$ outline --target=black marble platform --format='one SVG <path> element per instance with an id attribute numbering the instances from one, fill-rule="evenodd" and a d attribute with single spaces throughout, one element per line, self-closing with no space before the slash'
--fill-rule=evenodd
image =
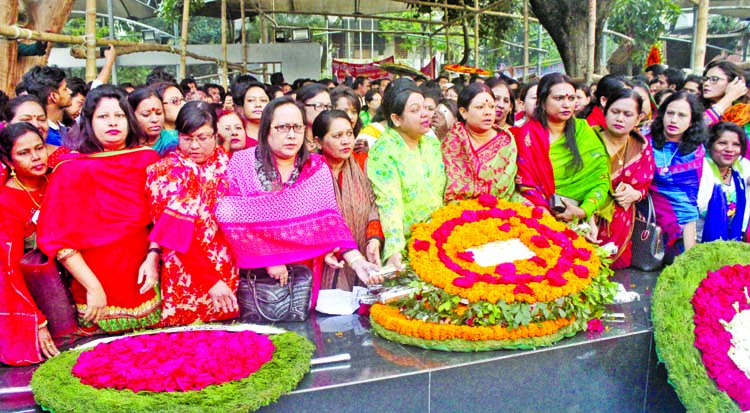
<path id="1" fill-rule="evenodd" d="M 396 344 L 374 335 L 367 319 L 356 316 L 326 317 L 318 315 L 305 323 L 279 323 L 279 327 L 295 331 L 309 338 L 317 347 L 314 358 L 348 353 L 351 361 L 316 366 L 303 379 L 296 390 L 280 398 L 278 402 L 260 410 L 264 412 L 604 412 L 685 412 L 667 380 L 664 366 L 656 361 L 650 315 L 651 292 L 658 274 L 625 270 L 615 273 L 615 280 L 641 295 L 641 301 L 609 306 L 608 311 L 626 315 L 620 322 L 604 321 L 606 331 L 596 334 L 582 333 L 549 347 L 532 350 L 499 351 L 475 353 L 445 353 Z M 23 367 L 0 367 L 0 412 L 40 411 L 27 387 L 35 366 Z"/>

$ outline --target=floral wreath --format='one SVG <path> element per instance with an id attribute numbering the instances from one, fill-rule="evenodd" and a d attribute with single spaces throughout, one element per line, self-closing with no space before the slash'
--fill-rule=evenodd
<path id="1" fill-rule="evenodd" d="M 730 321 L 736 312 L 750 308 L 745 290 L 750 284 L 750 245 L 737 242 L 717 241 L 698 245 L 678 258 L 660 274 L 654 293 L 652 309 L 657 355 L 667 368 L 669 379 L 680 399 L 688 411 L 707 411 L 738 412 L 750 409 L 750 381 L 726 354 L 730 344 L 731 334 L 725 330 L 720 320 Z"/>
<path id="2" fill-rule="evenodd" d="M 590 244 L 575 232 L 540 209 L 499 200 L 490 195 L 482 195 L 476 200 L 467 200 L 445 206 L 433 213 L 430 222 L 415 225 L 408 247 L 409 266 L 419 275 L 403 277 L 396 282 L 415 288 L 415 294 L 389 305 L 376 305 L 370 310 L 375 332 L 394 341 L 430 348 L 455 351 L 472 351 L 502 348 L 530 348 L 550 344 L 585 328 L 589 320 L 602 313 L 603 305 L 612 301 L 616 285 L 606 280 L 611 271 L 601 260 L 607 253 Z M 530 258 L 486 268 L 476 262 L 469 249 L 486 243 L 518 239 L 536 255 Z"/>
<path id="3" fill-rule="evenodd" d="M 491 72 L 484 69 L 461 65 L 455 64 L 449 64 L 444 66 L 445 70 L 457 73 L 474 74 L 484 76 L 488 76 L 492 74 Z"/>
<path id="4" fill-rule="evenodd" d="M 165 412 L 244 411 L 255 410 L 276 400 L 284 393 L 293 390 L 309 368 L 314 347 L 307 339 L 292 332 L 271 335 L 267 338 L 251 331 L 227 332 L 236 326 L 197 326 L 207 331 L 196 331 L 172 329 L 114 338 L 91 349 L 67 351 L 47 361 L 34 373 L 31 383 L 36 402 L 47 410 L 73 412 L 103 411 L 114 412 L 135 412 L 159 410 Z M 142 371 L 137 370 L 150 362 L 153 366 Z M 253 346 L 259 350 L 250 354 L 247 345 Z M 155 358 L 164 358 L 171 361 L 156 363 Z M 222 352 L 211 347 L 218 345 L 226 351 Z M 139 345 L 147 345 L 142 351 L 137 350 Z M 236 357 L 239 351 L 248 357 Z M 168 372 L 159 376 L 158 369 Z M 119 369 L 123 373 L 118 376 L 114 373 Z M 202 357 L 203 363 L 195 365 Z M 186 347 L 181 350 L 175 344 Z M 153 346 L 161 346 L 157 352 Z M 107 364 L 108 359 L 117 361 Z"/>

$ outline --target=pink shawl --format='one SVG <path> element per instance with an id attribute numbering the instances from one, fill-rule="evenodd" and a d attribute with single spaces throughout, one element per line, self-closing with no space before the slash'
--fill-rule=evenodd
<path id="1" fill-rule="evenodd" d="M 228 172 L 230 185 L 229 194 L 218 202 L 216 216 L 240 268 L 256 268 L 296 263 L 319 257 L 338 247 L 343 251 L 358 248 L 337 206 L 331 173 L 322 156 L 312 154 L 293 184 L 280 190 L 264 191 L 257 175 L 255 148 L 235 152 L 229 163 Z M 314 275 L 313 291 L 320 282 L 320 273 Z"/>

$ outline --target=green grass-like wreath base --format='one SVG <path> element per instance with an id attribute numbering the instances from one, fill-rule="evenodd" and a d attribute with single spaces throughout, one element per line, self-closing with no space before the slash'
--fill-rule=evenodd
<path id="1" fill-rule="evenodd" d="M 572 323 L 559 329 L 553 334 L 541 337 L 535 337 L 512 340 L 494 340 L 474 341 L 458 339 L 442 340 L 429 340 L 403 335 L 397 332 L 387 329 L 375 321 L 371 318 L 371 325 L 374 332 L 385 339 L 399 343 L 423 348 L 427 349 L 454 352 L 469 352 L 490 351 L 502 349 L 533 349 L 551 345 L 564 338 L 574 336 L 578 331 L 582 329 L 577 323 Z"/>
<path id="2" fill-rule="evenodd" d="M 144 392 L 135 393 L 130 390 L 97 389 L 92 386 L 81 384 L 79 379 L 70 373 L 81 351 L 67 351 L 47 361 L 34 373 L 31 383 L 36 402 L 54 413 L 81 412 L 170 412 L 245 412 L 255 410 L 276 401 L 281 395 L 294 389 L 310 367 L 310 362 L 315 346 L 305 338 L 292 332 L 269 336 L 276 347 L 272 359 L 247 378 L 218 385 L 211 385 L 199 391 L 162 393 Z"/>
<path id="3" fill-rule="evenodd" d="M 654 292 L 652 306 L 652 316 L 657 354 L 660 361 L 666 364 L 669 379 L 681 401 L 689 412 L 740 412 L 738 405 L 725 393 L 717 388 L 714 380 L 709 377 L 702 361 L 701 352 L 694 346 L 695 340 L 694 309 L 690 301 L 693 297 L 700 283 L 707 275 L 707 271 L 715 271 L 727 265 L 742 264 L 750 264 L 750 245 L 737 242 L 714 241 L 710 243 L 700 244 L 680 256 L 660 274 Z"/>

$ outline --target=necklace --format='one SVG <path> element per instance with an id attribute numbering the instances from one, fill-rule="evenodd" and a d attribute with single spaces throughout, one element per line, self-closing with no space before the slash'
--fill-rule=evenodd
<path id="1" fill-rule="evenodd" d="M 723 173 L 722 177 L 723 181 L 727 181 L 731 175 L 732 170 L 731 165 L 727 170 L 727 171 Z"/>
<path id="2" fill-rule="evenodd" d="M 670 167 L 672 161 L 676 155 L 679 151 L 679 146 L 672 155 L 670 159 L 666 161 L 666 155 L 663 155 L 666 162 L 663 168 L 661 169 L 661 173 L 664 174 L 668 174 L 669 172 L 669 165 Z"/>
<path id="3" fill-rule="evenodd" d="M 38 219 L 41 206 L 35 199 L 32 195 L 28 188 L 20 181 L 16 175 L 13 175 L 14 182 L 27 194 L 33 203 L 37 207 L 33 214 L 31 220 L 35 225 Z M 48 183 L 48 179 L 45 174 L 45 187 Z"/>
<path id="4" fill-rule="evenodd" d="M 618 161 L 617 161 L 620 168 L 624 167 L 625 162 L 625 158 L 627 154 L 628 150 L 628 147 L 630 138 L 628 136 L 625 144 L 623 152 L 622 153 L 619 157 Z"/>

